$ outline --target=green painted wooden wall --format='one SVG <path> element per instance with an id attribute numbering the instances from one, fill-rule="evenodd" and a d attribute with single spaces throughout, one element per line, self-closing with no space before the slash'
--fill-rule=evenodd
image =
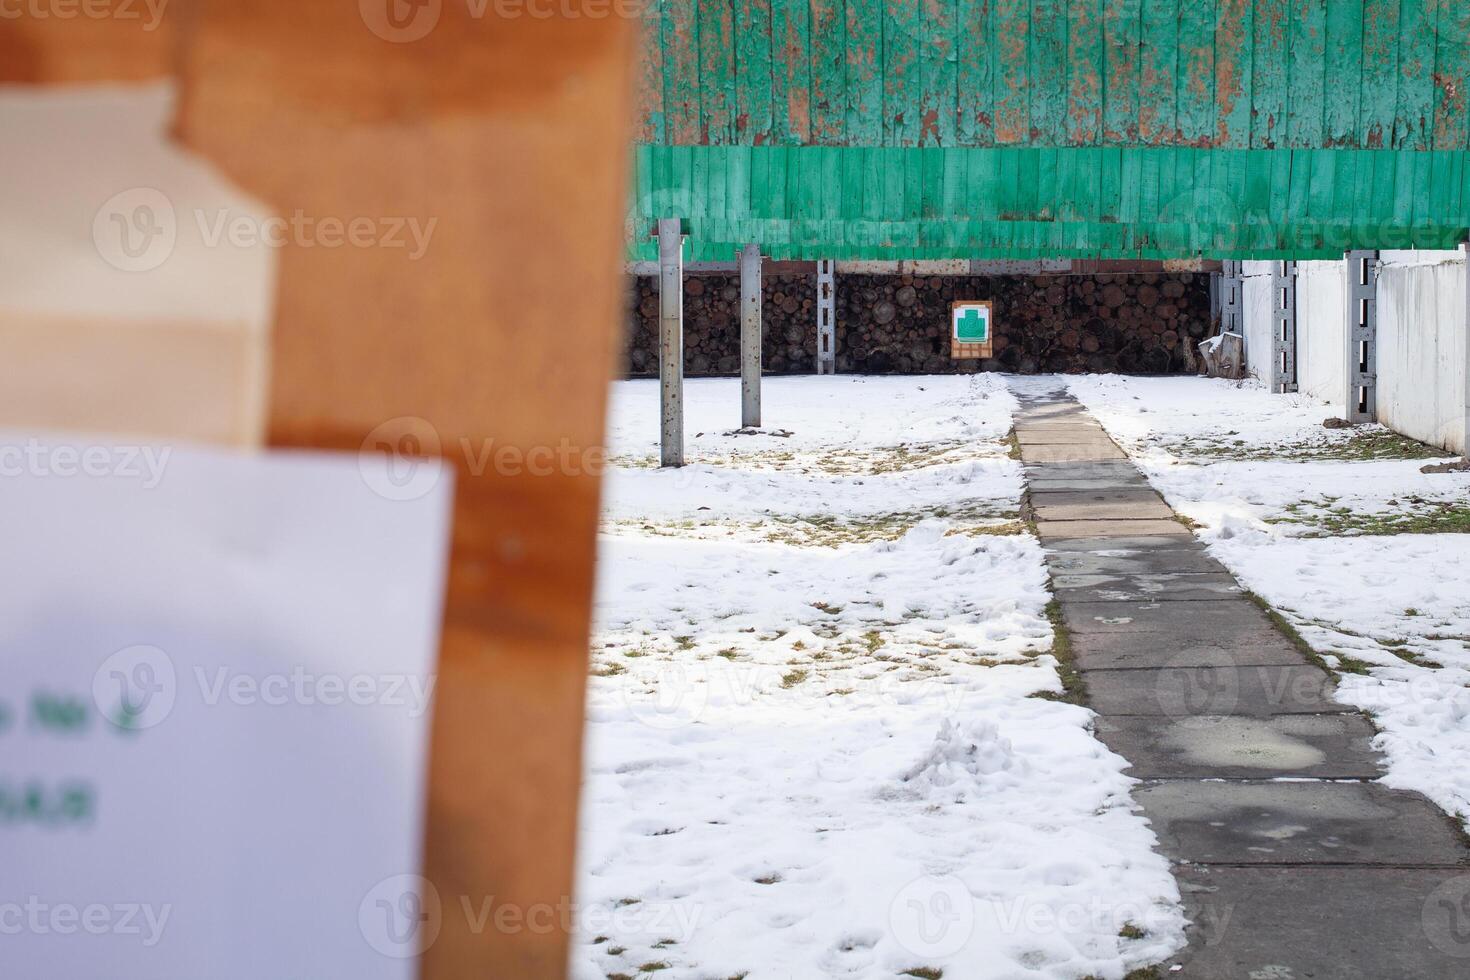
<path id="1" fill-rule="evenodd" d="M 1465 160 L 1470 144 L 1465 92 L 1470 85 L 1470 0 L 664 0 L 648 9 L 640 52 L 638 135 L 628 233 L 633 253 L 652 257 L 647 231 L 657 216 L 688 218 L 693 259 L 726 259 L 747 240 L 782 258 L 1021 257 L 1327 257 L 1350 247 L 1454 247 L 1470 227 Z"/>

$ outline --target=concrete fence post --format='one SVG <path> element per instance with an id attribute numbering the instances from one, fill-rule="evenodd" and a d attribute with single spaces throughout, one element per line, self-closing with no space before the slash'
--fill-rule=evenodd
<path id="1" fill-rule="evenodd" d="M 678 467 L 684 465 L 683 423 L 683 381 L 684 359 L 682 298 L 683 254 L 683 236 L 681 219 L 665 218 L 658 220 L 659 263 L 659 333 L 660 351 L 659 362 L 661 409 L 660 457 L 662 467 Z"/>
<path id="2" fill-rule="evenodd" d="M 761 424 L 762 328 L 762 288 L 760 247 L 755 244 L 747 244 L 739 253 L 741 330 L 740 336 L 742 393 L 742 428 L 758 428 Z"/>
<path id="3" fill-rule="evenodd" d="M 1462 326 L 1464 346 L 1464 355 L 1461 378 L 1461 389 L 1464 406 L 1461 450 L 1466 459 L 1470 461 L 1470 242 L 1461 246 L 1462 251 L 1465 255 L 1466 316 Z"/>
<path id="4" fill-rule="evenodd" d="M 1347 352 L 1347 388 L 1345 400 L 1345 417 L 1349 422 L 1360 423 L 1377 421 L 1376 400 L 1377 252 L 1365 250 L 1347 252 Z"/>
<path id="5" fill-rule="evenodd" d="M 816 365 L 818 374 L 835 374 L 835 263 L 831 260 L 818 260 L 817 265 L 817 352 Z"/>
<path id="6" fill-rule="evenodd" d="M 1295 261 L 1272 261 L 1272 329 L 1273 345 L 1272 390 L 1278 394 L 1298 391 L 1296 357 L 1297 341 L 1296 265 Z"/>

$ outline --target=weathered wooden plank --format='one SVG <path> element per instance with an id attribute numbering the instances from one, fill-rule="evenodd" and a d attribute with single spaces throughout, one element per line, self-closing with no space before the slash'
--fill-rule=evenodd
<path id="1" fill-rule="evenodd" d="M 690 145 L 704 141 L 701 129 L 701 97 L 698 31 L 697 0 L 669 0 L 663 31 L 664 100 L 667 138 L 673 143 Z"/>
<path id="2" fill-rule="evenodd" d="M 1360 136 L 1359 146 L 1378 149 L 1391 145 L 1393 139 L 1398 93 L 1401 0 L 1363 0 L 1363 27 L 1360 116 L 1358 128 Z"/>
<path id="3" fill-rule="evenodd" d="M 846 76 L 848 145 L 883 146 L 884 120 L 883 109 L 882 10 L 883 0 L 846 0 L 844 12 L 847 41 Z"/>
<path id="4" fill-rule="evenodd" d="M 1139 138 L 1143 144 L 1153 146 L 1171 145 L 1178 141 L 1178 118 L 1176 108 L 1176 81 L 1178 77 L 1178 9 L 1174 0 L 1142 0 L 1141 20 Z"/>
<path id="5" fill-rule="evenodd" d="M 922 23 L 920 68 L 922 73 L 919 130 L 919 146 L 953 146 L 956 142 L 958 105 L 957 74 L 956 0 L 921 0 Z"/>
<path id="6" fill-rule="evenodd" d="M 1287 136 L 1286 146 L 1307 148 L 1321 146 L 1324 132 L 1324 114 L 1326 30 L 1326 0 L 1293 0 Z"/>
<path id="7" fill-rule="evenodd" d="M 810 107 L 809 10 L 807 0 L 771 0 L 772 94 L 772 142 L 790 145 L 809 143 L 811 136 Z"/>
<path id="8" fill-rule="evenodd" d="M 1290 41 L 1289 0 L 1256 0 L 1253 21 L 1254 42 L 1252 59 L 1251 124 L 1250 147 L 1255 148 L 1271 148 L 1285 144 L 1290 66 Z"/>
<path id="9" fill-rule="evenodd" d="M 903 180 L 902 209 L 900 213 L 904 220 L 913 221 L 923 218 L 924 189 L 923 154 L 915 153 L 902 153 L 903 164 L 900 170 Z"/>
<path id="10" fill-rule="evenodd" d="M 638 29 L 638 46 L 635 56 L 635 143 L 663 143 L 666 139 L 664 99 L 663 32 L 667 9 L 661 6 L 642 19 Z"/>
<path id="11" fill-rule="evenodd" d="M 842 8 L 837 0 L 810 0 L 810 79 L 811 141 L 820 145 L 843 145 L 846 141 L 847 94 L 846 89 L 846 26 Z"/>
<path id="12" fill-rule="evenodd" d="M 1102 120 L 1102 140 L 1110 144 L 1132 144 L 1138 141 L 1142 0 L 1110 0 L 1103 5 L 1103 37 L 1105 81 Z"/>
<path id="13" fill-rule="evenodd" d="M 1424 149 L 1430 147 L 1433 137 L 1434 101 L 1433 75 L 1436 43 L 1434 34 L 1439 0 L 1402 0 L 1400 5 L 1397 91 L 1395 121 L 1391 144 L 1393 148 Z"/>
<path id="14" fill-rule="evenodd" d="M 1031 0 L 1030 64 L 1028 73 L 1030 116 L 1029 140 L 1033 145 L 1050 146 L 1065 145 L 1067 140 L 1067 0 Z"/>
<path id="15" fill-rule="evenodd" d="M 1030 140 L 1030 108 L 1029 95 L 1031 11 L 1030 0 L 993 0 L 995 12 L 993 34 L 996 45 L 995 66 L 992 77 L 994 97 L 994 141 L 1000 145 L 1024 144 Z"/>
<path id="16" fill-rule="evenodd" d="M 1327 4 L 1325 63 L 1324 118 L 1324 145 L 1334 147 L 1358 147 L 1361 142 L 1359 135 L 1360 101 L 1363 80 L 1362 76 L 1363 6 L 1361 0 Z"/>
<path id="17" fill-rule="evenodd" d="M 1216 137 L 1215 64 L 1215 0 L 1179 0 L 1177 106 L 1180 140 L 1184 145 L 1201 146 L 1210 145 Z"/>
<path id="18" fill-rule="evenodd" d="M 699 56 L 698 84 L 701 114 L 701 142 L 717 145 L 739 142 L 735 121 L 737 98 L 736 58 L 732 0 L 694 0 L 697 19 L 696 37 Z"/>
<path id="19" fill-rule="evenodd" d="M 944 224 L 944 195 L 945 168 L 944 149 L 939 147 L 928 147 L 913 155 L 918 159 L 921 175 L 921 200 L 919 216 L 926 221 L 939 225 Z"/>
<path id="20" fill-rule="evenodd" d="M 1106 84 L 1106 68 L 1103 13 L 1101 0 L 1072 0 L 1066 6 L 1067 40 L 1067 107 L 1064 130 L 1066 146 L 1094 146 L 1101 138 L 1103 126 L 1103 101 Z"/>
<path id="21" fill-rule="evenodd" d="M 863 178 L 860 190 L 855 187 L 852 192 L 861 195 L 861 217 L 867 221 L 877 221 L 885 218 L 886 197 L 885 196 L 886 174 L 881 147 L 865 148 L 859 150 L 851 150 L 847 152 L 861 152 L 861 167 Z M 863 245 L 872 238 L 870 234 L 864 237 Z"/>
<path id="22" fill-rule="evenodd" d="M 762 145 L 771 140 L 773 119 L 772 52 L 772 0 L 739 0 L 732 4 L 734 9 L 736 68 L 734 135 L 737 142 L 754 145 Z"/>
<path id="23" fill-rule="evenodd" d="M 956 17 L 957 27 L 957 119 L 956 142 L 963 146 L 989 146 L 994 144 L 993 93 L 993 66 L 997 44 L 991 20 L 992 12 L 991 0 L 958 0 Z"/>
<path id="24" fill-rule="evenodd" d="M 1467 91 L 1470 87 L 1470 4 L 1460 0 L 1440 0 L 1434 75 L 1434 125 L 1432 147 L 1437 150 L 1465 150 L 1470 129 L 1470 121 L 1467 117 Z"/>
<path id="25" fill-rule="evenodd" d="M 1214 145 L 1229 148 L 1246 148 L 1251 145 L 1254 86 L 1254 59 L 1256 0 L 1218 0 L 1216 7 L 1214 70 L 1214 97 L 1216 101 L 1216 128 Z"/>
<path id="26" fill-rule="evenodd" d="M 919 141 L 923 78 L 922 67 L 920 63 L 921 0 L 885 0 L 883 7 L 883 36 L 884 146 L 917 146 Z"/>

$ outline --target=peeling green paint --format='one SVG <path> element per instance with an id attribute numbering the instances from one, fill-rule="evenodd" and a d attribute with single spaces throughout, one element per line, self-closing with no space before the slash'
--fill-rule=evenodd
<path id="1" fill-rule="evenodd" d="M 1096 256 L 1101 257 L 1329 257 L 1349 248 L 1454 247 L 1468 228 L 1465 157 L 1470 148 L 1470 3 L 1441 0 L 665 0 L 648 10 L 637 77 L 640 111 L 628 235 L 634 254 L 651 254 L 644 234 L 652 218 L 675 215 L 690 219 L 692 258 L 729 259 L 732 248 L 754 240 L 778 257 L 827 258 Z"/>

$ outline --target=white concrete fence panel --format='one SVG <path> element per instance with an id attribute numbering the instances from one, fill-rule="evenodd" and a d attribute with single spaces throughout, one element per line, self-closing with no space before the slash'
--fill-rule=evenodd
<path id="1" fill-rule="evenodd" d="M 1381 253 L 1377 289 L 1377 415 L 1382 424 L 1407 436 L 1455 452 L 1466 453 L 1467 423 L 1470 419 L 1470 352 L 1467 348 L 1467 271 L 1465 250 L 1451 251 L 1388 251 Z M 1346 364 L 1348 271 L 1346 261 L 1309 261 L 1297 263 L 1297 380 L 1300 392 L 1341 408 L 1346 388 Z M 1270 262 L 1245 263 L 1244 314 L 1248 373 L 1269 385 L 1273 367 Z"/>

